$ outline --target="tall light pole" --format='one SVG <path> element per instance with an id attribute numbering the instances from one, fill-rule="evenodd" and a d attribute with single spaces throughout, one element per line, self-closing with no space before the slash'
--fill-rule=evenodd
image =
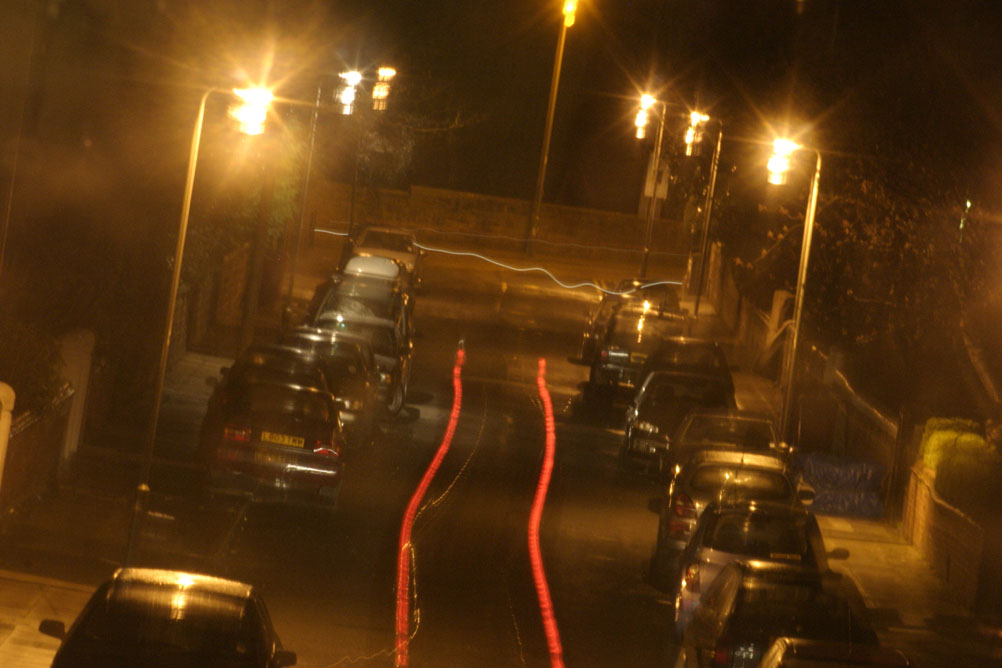
<path id="1" fill-rule="evenodd" d="M 175 314 L 176 302 L 191 204 L 196 169 L 207 100 L 211 94 L 224 89 L 209 88 L 201 97 L 192 136 L 177 240 L 175 250 L 165 323 L 157 372 L 155 380 L 152 413 L 147 431 L 143 456 L 142 476 L 137 489 L 130 526 L 125 561 L 125 565 L 131 565 L 136 547 L 141 519 L 148 501 L 150 476 L 169 350 Z M 240 125 L 241 132 L 252 135 L 263 133 L 268 107 L 273 97 L 270 90 L 258 88 L 235 89 L 231 92 L 242 100 L 242 104 L 230 110 L 230 114 Z"/>
<path id="2" fill-rule="evenodd" d="M 715 183 L 717 176 L 723 134 L 722 125 L 718 120 L 718 132 L 717 141 L 711 161 L 711 165 L 703 213 L 703 226 L 700 257 L 699 261 L 697 290 L 694 305 L 693 316 L 698 318 L 701 297 L 704 286 L 704 278 L 706 267 L 706 260 L 709 244 L 709 230 L 712 207 L 714 199 Z M 689 130 L 695 129 L 697 118 L 700 123 L 708 121 L 710 117 L 693 112 L 693 124 Z M 692 142 L 688 141 L 690 136 L 687 132 L 687 155 L 692 154 L 688 148 Z"/>
<path id="3" fill-rule="evenodd" d="M 804 288 L 807 274 L 822 164 L 821 152 L 815 149 L 810 149 L 815 153 L 816 163 L 806 210 L 802 244 L 795 294 L 794 311 L 792 319 L 789 345 L 786 352 L 783 369 L 783 401 L 780 428 L 781 438 L 788 439 L 792 407 L 795 370 L 798 354 L 799 336 L 803 307 Z M 780 185 L 785 183 L 792 155 L 803 147 L 790 139 L 775 139 L 773 153 L 768 162 L 769 183 Z"/>
<path id="4" fill-rule="evenodd" d="M 564 0 L 562 11 L 564 18 L 560 29 L 552 74 L 544 133 L 534 197 L 531 208 L 528 230 L 525 243 L 526 252 L 531 252 L 531 243 L 537 233 L 548 159 L 548 154 L 561 69 L 567 28 L 574 24 L 577 5 L 577 0 Z"/>
<path id="5" fill-rule="evenodd" d="M 641 107 L 635 119 L 636 135 L 637 139 L 643 139 L 646 134 L 646 127 L 648 120 L 649 110 L 655 106 L 659 107 L 659 121 L 652 156 L 650 175 L 651 185 L 651 194 L 647 206 L 644 235 L 644 246 L 640 269 L 639 278 L 644 279 L 646 277 L 653 232 L 653 226 L 654 214 L 656 206 L 663 136 L 666 113 L 666 104 L 645 93 L 641 98 Z"/>

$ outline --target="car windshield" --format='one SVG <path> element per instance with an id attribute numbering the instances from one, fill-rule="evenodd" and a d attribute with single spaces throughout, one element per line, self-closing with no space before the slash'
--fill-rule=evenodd
<path id="1" fill-rule="evenodd" d="M 378 355 L 391 357 L 396 355 L 395 338 L 392 325 L 371 324 L 347 319 L 339 320 L 335 317 L 323 321 L 325 326 L 331 326 L 337 331 L 342 331 L 365 338 L 371 344 L 373 352 Z"/>
<path id="2" fill-rule="evenodd" d="M 763 511 L 747 514 L 726 513 L 709 516 L 703 537 L 703 546 L 727 553 L 761 559 L 779 560 L 799 563 L 808 561 L 810 544 L 807 538 L 807 518 L 803 516 L 775 515 Z"/>
<path id="3" fill-rule="evenodd" d="M 358 247 L 370 247 L 379 248 L 406 253 L 413 253 L 414 249 L 410 240 L 405 236 L 400 234 L 379 230 L 370 230 L 365 231 L 358 243 Z"/>
<path id="4" fill-rule="evenodd" d="M 338 315 L 374 318 L 393 318 L 395 310 L 392 299 L 365 298 L 346 296 L 333 291 L 321 305 L 317 317 L 318 321 L 336 320 Z"/>
<path id="5" fill-rule="evenodd" d="M 767 449 L 776 440 L 771 423 L 765 421 L 721 416 L 694 415 L 690 420 L 681 435 L 681 443 L 724 443 L 745 446 L 750 449 Z"/>
<path id="6" fill-rule="evenodd" d="M 743 499 L 772 500 L 789 498 L 792 489 L 785 475 L 780 472 L 762 469 L 744 468 L 734 465 L 709 464 L 700 466 L 692 476 L 690 484 L 693 489 L 705 493 L 718 493 L 726 488 L 729 498 L 736 501 Z"/>

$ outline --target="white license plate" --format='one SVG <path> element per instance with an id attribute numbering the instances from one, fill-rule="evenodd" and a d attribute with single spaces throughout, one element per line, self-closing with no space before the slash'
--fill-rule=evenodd
<path id="1" fill-rule="evenodd" d="M 263 431 L 261 433 L 260 440 L 267 442 L 294 447 L 302 448 L 305 443 L 305 438 L 293 436 L 288 435 Z"/>

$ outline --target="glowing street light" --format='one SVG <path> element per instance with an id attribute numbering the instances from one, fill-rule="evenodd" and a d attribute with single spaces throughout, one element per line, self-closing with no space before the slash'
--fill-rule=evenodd
<path id="1" fill-rule="evenodd" d="M 769 173 L 768 182 L 775 185 L 784 185 L 787 181 L 787 174 L 790 168 L 790 158 L 794 152 L 801 147 L 798 143 L 786 138 L 776 138 L 773 143 L 773 152 L 768 161 L 767 165 L 767 169 Z"/>
<path id="2" fill-rule="evenodd" d="M 154 386 L 153 407 L 145 443 L 142 478 L 138 488 L 127 542 L 125 566 L 131 563 L 139 533 L 140 518 L 144 512 L 150 491 L 149 483 L 170 344 L 175 317 L 176 303 L 196 169 L 207 99 L 212 93 L 224 91 L 218 88 L 210 88 L 201 96 L 192 136 L 180 220 L 173 263 L 169 295 L 158 369 Z M 263 133 L 267 110 L 273 98 L 272 91 L 262 88 L 249 88 L 230 91 L 243 103 L 230 109 L 230 116 L 239 122 L 243 134 L 256 135 Z"/>
<path id="3" fill-rule="evenodd" d="M 694 146 L 702 141 L 702 125 L 709 121 L 709 116 L 697 111 L 693 111 L 690 115 L 690 124 L 686 131 L 685 138 L 685 142 L 686 146 L 685 155 L 691 157 L 694 153 Z"/>
<path id="4" fill-rule="evenodd" d="M 233 92 L 242 103 L 232 106 L 229 111 L 229 115 L 239 123 L 241 132 L 248 135 L 258 135 L 263 134 L 269 107 L 274 97 L 273 92 L 265 88 L 248 88 L 244 89 L 234 89 Z"/>
<path id="5" fill-rule="evenodd" d="M 577 0 L 565 0 L 562 10 L 564 17 L 564 27 L 570 27 L 574 25 L 577 6 Z"/>
<path id="6" fill-rule="evenodd" d="M 799 333 L 803 307 L 804 289 L 809 261 L 814 222 L 818 196 L 822 162 L 820 151 L 814 150 L 816 157 L 816 164 L 806 211 L 800 259 L 795 294 L 794 312 L 792 317 L 790 344 L 787 348 L 783 369 L 783 402 L 780 429 L 781 438 L 787 439 L 792 408 L 793 386 L 799 341 Z M 792 155 L 803 147 L 797 142 L 784 138 L 774 140 L 772 154 L 768 161 L 769 183 L 781 185 L 786 183 Z"/>
<path id="7" fill-rule="evenodd" d="M 378 111 L 382 111 L 386 109 L 391 86 L 390 82 L 396 76 L 396 71 L 393 67 L 383 66 L 377 70 L 378 79 L 372 90 L 372 109 Z"/>
<path id="8" fill-rule="evenodd" d="M 342 115 L 349 115 L 353 113 L 356 94 L 356 89 L 362 79 L 361 73 L 357 71 L 349 71 L 339 74 L 340 78 L 345 82 L 339 94 L 338 99 L 342 106 Z"/>
<path id="9" fill-rule="evenodd" d="M 649 94 L 644 94 L 641 96 L 640 107 L 635 117 L 636 135 L 636 139 L 644 139 L 646 135 L 646 127 L 649 121 L 649 109 L 657 100 Z"/>

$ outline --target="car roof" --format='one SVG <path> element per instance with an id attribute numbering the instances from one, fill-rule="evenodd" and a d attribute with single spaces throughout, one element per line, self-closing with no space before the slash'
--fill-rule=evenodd
<path id="1" fill-rule="evenodd" d="M 804 666 L 835 665 L 847 665 L 863 667 L 868 666 L 877 666 L 906 668 L 912 665 L 905 655 L 895 648 L 858 643 L 840 642 L 783 636 L 775 639 L 771 647 L 781 647 L 783 659 L 805 660 Z M 793 665 L 801 665 L 798 660 Z"/>
<path id="2" fill-rule="evenodd" d="M 124 586 L 142 584 L 170 588 L 182 589 L 188 592 L 204 592 L 237 599 L 249 599 L 253 593 L 252 585 L 234 580 L 203 574 L 164 569 L 130 567 L 117 569 L 112 578 L 112 582 L 117 586 Z"/>
<path id="3" fill-rule="evenodd" d="M 386 318 L 342 312 L 338 312 L 332 317 L 318 318 L 317 322 L 342 322 L 372 325 L 390 327 L 396 327 L 396 321 Z M 328 329 L 319 324 L 318 328 L 323 329 Z"/>
<path id="4" fill-rule="evenodd" d="M 396 279 L 401 273 L 401 265 L 392 259 L 378 255 L 356 254 L 349 259 L 343 270 L 343 274 L 349 276 L 373 276 L 391 280 Z"/>
<path id="5" fill-rule="evenodd" d="M 686 336 L 674 336 L 664 338 L 663 345 L 666 347 L 670 345 L 685 346 L 702 346 L 716 348 L 722 348 L 721 344 L 717 340 Z"/>

